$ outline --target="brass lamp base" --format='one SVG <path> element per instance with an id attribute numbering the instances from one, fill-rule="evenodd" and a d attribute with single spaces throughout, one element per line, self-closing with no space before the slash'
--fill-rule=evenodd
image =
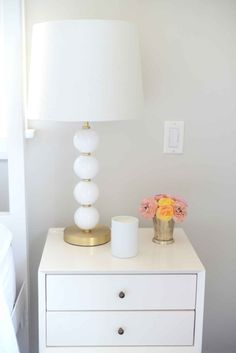
<path id="1" fill-rule="evenodd" d="M 64 233 L 64 241 L 70 244 L 78 246 L 82 246 L 89 247 L 101 245 L 106 243 L 110 241 L 110 228 L 106 226 L 102 225 L 98 225 L 93 229 L 89 231 L 85 231 L 74 225 L 69 227 L 65 228 Z"/>

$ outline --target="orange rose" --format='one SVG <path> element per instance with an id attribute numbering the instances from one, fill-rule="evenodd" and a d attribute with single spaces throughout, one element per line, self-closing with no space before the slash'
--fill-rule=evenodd
<path id="1" fill-rule="evenodd" d="M 170 205 L 164 205 L 159 207 L 158 208 L 156 213 L 156 217 L 161 220 L 166 221 L 170 221 L 168 220 L 172 219 L 174 211 L 173 213 L 173 207 Z"/>

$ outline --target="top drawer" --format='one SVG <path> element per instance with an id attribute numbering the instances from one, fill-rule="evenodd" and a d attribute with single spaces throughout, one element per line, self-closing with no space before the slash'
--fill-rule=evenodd
<path id="1" fill-rule="evenodd" d="M 174 310 L 195 309 L 196 279 L 196 274 L 182 275 L 183 274 L 171 275 L 173 274 L 165 275 L 159 274 L 157 275 L 47 275 L 46 293 L 47 303 L 47 310 L 53 310 L 57 311 L 64 310 L 144 310 Z"/>

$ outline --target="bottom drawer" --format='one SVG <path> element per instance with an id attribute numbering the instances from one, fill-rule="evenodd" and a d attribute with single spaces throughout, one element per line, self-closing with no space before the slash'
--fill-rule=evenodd
<path id="1" fill-rule="evenodd" d="M 136 312 L 132 311 L 120 312 L 114 312 L 110 311 L 104 312 L 47 312 L 47 346 L 142 346 L 171 346 L 175 345 L 186 346 L 193 345 L 194 327 L 194 311 L 150 311 Z"/>

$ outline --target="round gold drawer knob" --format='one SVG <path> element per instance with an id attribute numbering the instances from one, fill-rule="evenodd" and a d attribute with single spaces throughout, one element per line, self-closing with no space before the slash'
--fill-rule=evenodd
<path id="1" fill-rule="evenodd" d="M 125 296 L 125 294 L 122 290 L 119 294 L 120 299 L 121 298 L 124 298 Z"/>
<path id="2" fill-rule="evenodd" d="M 124 329 L 120 327 L 118 330 L 118 334 L 121 335 L 125 334 L 124 333 Z"/>

